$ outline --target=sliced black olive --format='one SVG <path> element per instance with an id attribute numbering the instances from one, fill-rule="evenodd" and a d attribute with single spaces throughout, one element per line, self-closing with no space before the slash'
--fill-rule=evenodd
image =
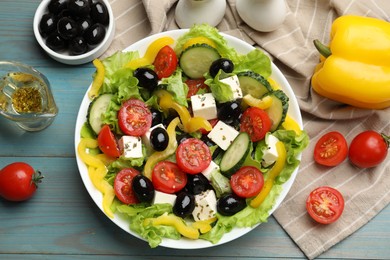
<path id="1" fill-rule="evenodd" d="M 234 194 L 229 194 L 220 198 L 217 203 L 217 211 L 222 215 L 227 216 L 231 216 L 242 210 L 246 207 L 246 200 L 237 196 Z"/>
<path id="2" fill-rule="evenodd" d="M 137 78 L 139 82 L 138 85 L 151 91 L 152 91 L 157 87 L 158 83 L 158 77 L 157 75 L 152 69 L 148 68 L 139 68 L 134 71 L 134 77 L 136 77 Z"/>
<path id="3" fill-rule="evenodd" d="M 240 104 L 238 101 L 234 101 L 232 102 L 227 102 L 223 104 L 219 107 L 217 116 L 219 120 L 220 120 L 226 123 L 227 124 L 232 124 L 235 119 L 239 118 L 240 114 L 242 113 L 241 109 Z"/>
<path id="4" fill-rule="evenodd" d="M 49 35 L 47 39 L 46 40 L 46 45 L 51 49 L 54 51 L 59 51 L 65 49 L 66 45 L 66 42 L 56 33 L 52 33 L 54 34 Z"/>
<path id="5" fill-rule="evenodd" d="M 57 14 L 58 14 L 63 10 L 67 8 L 68 0 L 51 0 L 48 5 L 48 9 L 50 13 Z"/>
<path id="6" fill-rule="evenodd" d="M 184 218 L 190 215 L 193 211 L 195 207 L 195 198 L 192 194 L 185 192 L 181 191 L 177 196 L 173 208 L 173 213 L 177 216 Z"/>
<path id="7" fill-rule="evenodd" d="M 77 36 L 79 31 L 79 28 L 76 22 L 72 19 L 68 17 L 62 17 L 58 22 L 57 27 L 59 35 L 64 39 L 67 40 L 71 39 Z"/>
<path id="8" fill-rule="evenodd" d="M 89 15 L 91 10 L 91 8 L 90 4 L 88 0 L 69 0 L 68 4 L 68 8 L 72 15 L 78 17 L 84 17 Z"/>
<path id="9" fill-rule="evenodd" d="M 99 44 L 104 38 L 106 33 L 106 29 L 105 28 L 102 24 L 97 23 L 95 24 L 94 24 L 85 31 L 84 36 L 88 44 L 93 45 Z"/>
<path id="10" fill-rule="evenodd" d="M 86 42 L 82 36 L 78 36 L 78 37 L 72 39 L 69 43 L 69 51 L 71 55 L 80 55 L 87 52 L 88 48 L 88 46 Z"/>
<path id="11" fill-rule="evenodd" d="M 165 150 L 168 145 L 169 141 L 169 137 L 167 132 L 164 128 L 160 127 L 157 127 L 153 129 L 150 134 L 150 143 L 153 149 L 157 151 L 161 151 Z"/>
<path id="12" fill-rule="evenodd" d="M 135 195 L 139 201 L 144 202 L 151 202 L 153 199 L 155 194 L 155 190 L 151 181 L 151 180 L 143 175 L 137 175 L 133 178 L 132 183 L 132 187 L 135 194 Z"/>
<path id="13" fill-rule="evenodd" d="M 109 15 L 108 10 L 106 6 L 103 2 L 98 1 L 98 2 L 92 4 L 91 9 L 90 15 L 93 20 L 93 21 L 106 25 L 108 25 L 109 21 Z"/>
<path id="14" fill-rule="evenodd" d="M 201 193 L 209 189 L 210 188 L 210 184 L 207 178 L 201 173 L 193 175 L 192 174 L 188 174 L 187 179 L 186 190 L 192 194 L 196 195 Z"/>
<path id="15" fill-rule="evenodd" d="M 234 69 L 234 65 L 232 61 L 228 59 L 224 58 L 220 58 L 220 59 L 214 61 L 211 65 L 209 70 L 210 76 L 211 76 L 214 78 L 218 73 L 220 69 L 226 73 L 231 73 Z"/>
<path id="16" fill-rule="evenodd" d="M 45 36 L 50 34 L 56 30 L 57 28 L 57 21 L 54 15 L 49 13 L 43 15 L 39 24 L 39 30 L 42 36 Z"/>

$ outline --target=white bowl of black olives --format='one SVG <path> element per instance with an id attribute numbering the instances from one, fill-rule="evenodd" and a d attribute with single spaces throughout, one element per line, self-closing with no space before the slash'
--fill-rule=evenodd
<path id="1" fill-rule="evenodd" d="M 34 17 L 33 26 L 35 36 L 39 44 L 48 54 L 52 58 L 62 63 L 72 65 L 77 65 L 87 63 L 100 56 L 105 52 L 110 45 L 114 37 L 115 29 L 115 23 L 113 13 L 108 0 L 43 0 L 37 9 Z"/>

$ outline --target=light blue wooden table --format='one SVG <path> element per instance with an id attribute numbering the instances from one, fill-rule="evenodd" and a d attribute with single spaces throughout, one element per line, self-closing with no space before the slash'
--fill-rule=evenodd
<path id="1" fill-rule="evenodd" d="M 34 13 L 40 0 L 0 0 L 0 60 L 13 60 L 25 63 L 35 67 L 46 75 L 51 83 L 60 112 L 53 124 L 42 132 L 28 133 L 21 130 L 13 123 L 0 117 L 0 168 L 14 161 L 24 161 L 41 170 L 45 178 L 36 195 L 29 201 L 22 203 L 10 203 L 0 199 L 0 259 L 110 259 L 114 257 L 125 259 L 254 259 L 284 258 L 305 259 L 304 255 L 275 220 L 271 217 L 267 223 L 261 225 L 246 235 L 228 244 L 201 250 L 176 250 L 165 248 L 150 249 L 147 243 L 133 237 L 116 226 L 98 209 L 83 186 L 75 160 L 74 137 L 74 128 L 79 107 L 83 96 L 91 81 L 91 76 L 94 71 L 93 65 L 71 66 L 63 65 L 49 58 L 40 48 L 33 35 L 32 24 Z M 390 207 L 387 207 L 370 222 L 358 231 L 319 257 L 325 259 L 390 259 Z"/>

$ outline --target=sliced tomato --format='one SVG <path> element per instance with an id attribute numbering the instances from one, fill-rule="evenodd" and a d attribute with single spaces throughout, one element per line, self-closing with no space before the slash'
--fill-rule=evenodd
<path id="1" fill-rule="evenodd" d="M 255 107 L 248 107 L 244 112 L 241 117 L 240 122 L 240 131 L 248 133 L 250 137 L 252 142 L 256 142 L 261 140 L 265 137 L 266 133 L 270 131 L 272 123 L 267 113 L 263 110 L 259 108 Z"/>
<path id="2" fill-rule="evenodd" d="M 306 201 L 306 208 L 309 214 L 313 219 L 319 223 L 324 224 L 329 224 L 335 222 L 341 215 L 344 209 L 344 199 L 341 193 L 337 190 L 333 188 L 327 186 L 323 186 L 315 189 L 309 195 Z"/>
<path id="3" fill-rule="evenodd" d="M 118 113 L 118 123 L 120 128 L 122 132 L 128 135 L 135 136 L 141 136 L 146 133 L 151 126 L 152 122 L 152 113 L 144 102 L 140 100 L 136 99 L 129 99 L 123 103 Z"/>
<path id="4" fill-rule="evenodd" d="M 209 87 L 204 83 L 205 79 L 203 78 L 199 78 L 201 79 L 187 79 L 185 82 L 188 87 L 188 88 L 187 98 L 191 98 L 190 97 L 197 94 L 199 90 L 204 90 L 204 92 L 209 92 Z"/>
<path id="5" fill-rule="evenodd" d="M 209 147 L 201 140 L 196 138 L 189 138 L 180 143 L 176 151 L 176 160 L 178 165 L 184 172 L 192 174 L 196 174 L 201 172 L 206 169 L 209 165 L 211 161 L 211 155 Z"/>
<path id="6" fill-rule="evenodd" d="M 166 45 L 159 51 L 154 61 L 153 66 L 154 64 L 154 69 L 159 79 L 165 78 L 171 76 L 176 69 L 178 63 L 178 59 L 174 50 L 168 45 Z"/>
<path id="7" fill-rule="evenodd" d="M 162 161 L 157 163 L 153 169 L 152 174 L 152 183 L 156 190 L 167 193 L 174 193 L 179 191 L 184 188 L 187 182 L 187 174 L 180 169 L 177 164 L 169 161 Z"/>
<path id="8" fill-rule="evenodd" d="M 102 152 L 108 156 L 113 157 L 118 157 L 120 156 L 120 152 L 117 141 L 109 126 L 110 125 L 104 125 L 99 133 L 97 138 L 99 147 Z"/>
<path id="9" fill-rule="evenodd" d="M 233 191 L 237 196 L 244 198 L 249 198 L 254 196 L 258 194 L 261 190 L 263 188 L 264 182 L 263 174 L 255 167 L 251 166 L 245 166 L 240 168 L 237 172 L 232 175 L 230 180 L 230 184 Z"/>
<path id="10" fill-rule="evenodd" d="M 317 142 L 314 149 L 314 158 L 316 162 L 322 165 L 329 166 L 335 166 L 339 164 L 347 158 L 348 152 L 348 145 L 346 140 L 342 134 L 336 131 L 332 131 L 327 133 L 320 138 Z"/>
<path id="11" fill-rule="evenodd" d="M 139 202 L 132 188 L 132 182 L 135 176 L 139 174 L 140 174 L 140 172 L 133 168 L 123 168 L 116 176 L 114 182 L 114 191 L 116 196 L 119 200 L 125 204 L 134 204 L 139 203 Z"/>

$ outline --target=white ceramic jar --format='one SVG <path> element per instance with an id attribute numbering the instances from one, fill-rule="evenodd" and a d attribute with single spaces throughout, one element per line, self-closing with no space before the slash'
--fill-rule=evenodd
<path id="1" fill-rule="evenodd" d="M 189 28 L 195 24 L 199 24 L 206 23 L 212 26 L 218 25 L 222 20 L 224 16 L 226 9 L 226 0 L 179 0 L 176 7 L 175 12 L 175 18 L 176 22 L 181 29 Z"/>
<path id="2" fill-rule="evenodd" d="M 286 16 L 287 10 L 285 0 L 236 0 L 236 8 L 238 13 L 243 21 L 255 30 L 263 32 L 268 32 L 276 30 L 284 21 Z"/>

